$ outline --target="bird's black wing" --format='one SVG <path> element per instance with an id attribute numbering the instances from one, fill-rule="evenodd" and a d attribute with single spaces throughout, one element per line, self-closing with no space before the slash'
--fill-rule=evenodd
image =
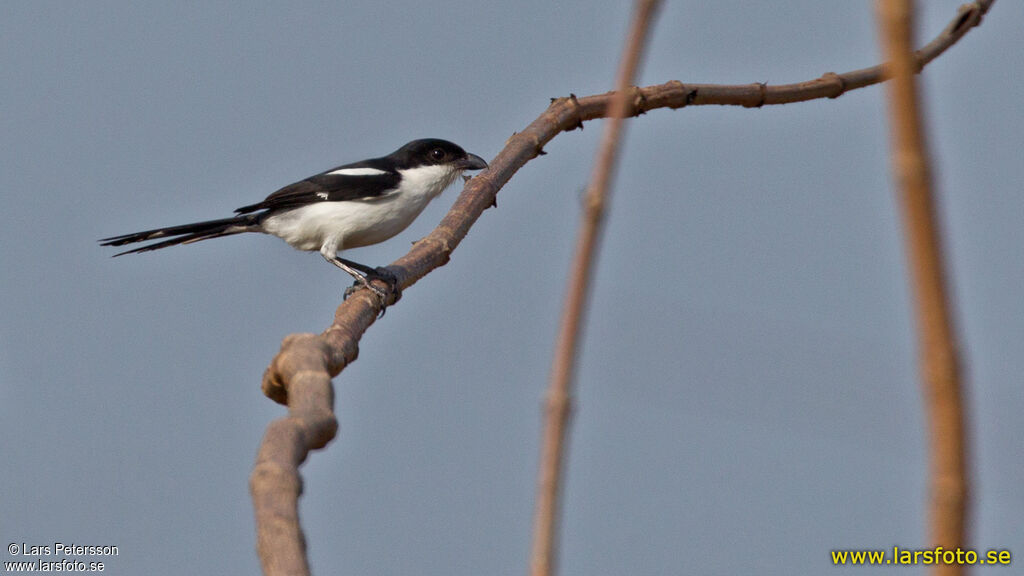
<path id="1" fill-rule="evenodd" d="M 294 208 L 314 203 L 365 200 L 381 197 L 397 189 L 401 177 L 397 172 L 384 170 L 362 162 L 336 168 L 285 187 L 271 194 L 261 202 L 239 208 L 234 212 L 244 214 L 263 210 L 274 211 Z M 374 172 L 360 175 L 342 174 L 334 173 L 340 170 L 352 170 L 361 168 Z"/>

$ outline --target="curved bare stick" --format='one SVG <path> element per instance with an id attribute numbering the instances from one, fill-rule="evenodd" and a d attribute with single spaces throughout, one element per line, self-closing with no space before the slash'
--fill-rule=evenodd
<path id="1" fill-rule="evenodd" d="M 891 62 L 892 80 L 887 85 L 888 91 L 893 177 L 902 205 L 904 234 L 915 309 L 924 409 L 927 416 L 930 459 L 930 503 L 928 507 L 929 545 L 957 551 L 965 546 L 966 513 L 969 490 L 965 420 L 959 358 L 950 303 L 946 288 L 940 229 L 932 192 L 932 174 L 912 53 L 914 11 L 912 0 L 878 0 L 878 18 L 882 45 Z M 931 569 L 935 575 L 958 576 L 965 571 L 964 565 L 938 564 Z"/>
<path id="2" fill-rule="evenodd" d="M 289 416 L 272 422 L 265 434 L 250 481 L 257 526 L 259 555 L 265 574 L 308 574 L 301 529 L 298 523 L 297 498 L 302 486 L 298 468 L 310 451 L 322 447 L 333 438 L 338 425 L 333 415 L 333 393 L 329 381 L 358 356 L 358 341 L 377 316 L 377 301 L 364 290 L 356 293 L 336 309 L 333 324 L 321 335 L 301 334 L 288 336 L 264 375 L 262 389 L 269 398 L 289 406 Z M 485 171 L 471 179 L 438 227 L 388 268 L 397 276 L 400 288 L 407 288 L 435 268 L 443 265 L 482 213 L 494 203 L 498 191 L 528 161 L 543 153 L 543 146 L 561 132 L 581 128 L 584 121 L 605 117 L 614 92 L 581 98 L 571 97 L 554 99 L 549 107 L 523 131 L 513 135 Z M 881 82 L 885 77 L 882 65 L 841 74 L 828 73 L 816 80 L 781 86 L 758 84 L 734 86 L 670 83 L 633 89 L 629 117 L 659 108 L 678 108 L 694 105 L 739 105 L 751 107 L 839 96 L 848 91 Z M 951 23 L 931 42 L 916 53 L 916 70 L 921 68 L 958 41 L 969 30 L 978 24 L 995 0 L 981 0 L 962 6 Z"/>

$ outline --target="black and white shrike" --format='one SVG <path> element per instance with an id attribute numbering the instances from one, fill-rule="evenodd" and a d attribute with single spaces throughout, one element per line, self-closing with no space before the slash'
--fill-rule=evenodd
<path id="1" fill-rule="evenodd" d="M 484 169 L 488 165 L 481 157 L 467 152 L 453 142 L 437 139 L 423 139 L 410 142 L 389 155 L 343 165 L 281 188 L 258 203 L 238 208 L 234 217 L 156 229 L 102 239 L 103 246 L 118 246 L 162 238 L 166 239 L 114 255 L 138 253 L 246 232 L 273 234 L 298 250 L 319 251 L 326 260 L 345 271 L 384 301 L 384 293 L 370 284 L 372 279 L 382 279 L 395 289 L 395 277 L 384 268 L 373 268 L 344 259 L 338 255 L 342 250 L 375 244 L 387 240 L 404 230 L 423 210 L 428 203 L 454 182 L 463 171 Z"/>

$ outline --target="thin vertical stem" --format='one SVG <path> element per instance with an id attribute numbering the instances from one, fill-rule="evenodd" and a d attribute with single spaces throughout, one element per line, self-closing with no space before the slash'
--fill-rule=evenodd
<path id="1" fill-rule="evenodd" d="M 632 87 L 650 25 L 659 2 L 655 0 L 638 0 L 616 78 L 616 93 L 609 104 L 609 116 L 597 154 L 589 186 L 586 194 L 581 224 L 567 288 L 567 294 L 556 345 L 547 398 L 535 516 L 531 576 L 549 576 L 554 573 L 561 476 L 564 459 L 564 447 L 571 404 L 571 389 L 579 339 L 606 208 L 609 188 L 614 172 L 621 134 L 624 129 L 623 119 L 629 116 L 636 93 Z"/>
<path id="2" fill-rule="evenodd" d="M 882 45 L 888 57 L 891 80 L 887 83 L 894 173 L 902 204 L 904 232 L 914 298 L 923 393 L 929 429 L 930 471 L 929 537 L 932 545 L 954 550 L 964 547 L 968 493 L 966 457 L 967 451 L 959 360 L 945 279 L 939 228 L 932 193 L 932 178 L 915 75 L 918 70 L 912 49 L 914 17 L 913 0 L 879 0 L 879 11 Z M 956 565 L 935 565 L 932 574 L 946 576 L 961 575 L 964 567 Z"/>

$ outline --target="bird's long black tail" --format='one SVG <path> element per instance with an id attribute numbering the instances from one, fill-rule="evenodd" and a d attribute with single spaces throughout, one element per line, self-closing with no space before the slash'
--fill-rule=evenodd
<path id="1" fill-rule="evenodd" d="M 172 237 L 166 240 L 116 254 L 114 256 L 150 251 L 180 244 L 184 244 L 203 240 L 245 232 L 259 230 L 258 224 L 259 218 L 257 214 L 248 214 L 234 217 L 163 228 L 106 238 L 100 240 L 102 246 L 119 246 L 161 238 Z"/>

